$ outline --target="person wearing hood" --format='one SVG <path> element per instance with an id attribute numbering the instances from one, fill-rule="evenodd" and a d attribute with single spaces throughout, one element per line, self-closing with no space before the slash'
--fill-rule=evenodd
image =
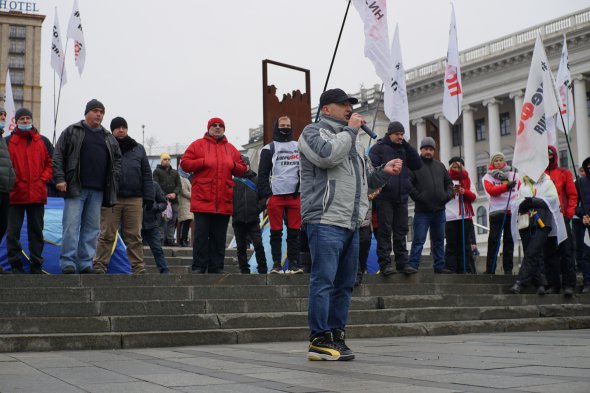
<path id="1" fill-rule="evenodd" d="M 491 157 L 487 172 L 482 179 L 485 192 L 489 202 L 489 221 L 490 229 L 488 239 L 488 244 L 486 264 L 486 273 L 491 274 L 495 274 L 496 263 L 492 266 L 497 252 L 498 242 L 502 234 L 502 224 L 503 226 L 503 270 L 505 275 L 512 275 L 513 265 L 514 241 L 513 243 L 510 223 L 511 221 L 511 215 L 510 206 L 518 196 L 515 187 L 518 184 L 519 178 L 509 165 L 506 163 L 504 154 L 500 152 L 495 152 Z"/>
<path id="2" fill-rule="evenodd" d="M 301 206 L 299 190 L 299 153 L 297 143 L 292 137 L 291 119 L 287 116 L 280 116 L 273 125 L 273 142 L 264 146 L 260 153 L 259 170 L 259 197 L 265 201 L 269 219 L 271 252 L 273 260 L 273 266 L 270 273 L 282 273 L 282 245 L 283 223 L 284 218 L 287 226 L 287 250 L 288 268 L 287 273 L 303 274 L 303 270 L 299 265 L 299 240 L 301 229 Z"/>
<path id="3" fill-rule="evenodd" d="M 552 264 L 559 259 L 557 252 L 557 245 L 565 241 L 567 237 L 563 216 L 560 209 L 559 196 L 553 181 L 546 174 L 542 174 L 537 183 L 525 175 L 518 187 L 518 197 L 511 206 L 511 211 L 518 214 L 512 214 L 511 223 L 513 238 L 515 243 L 521 238 L 524 254 L 516 280 L 510 289 L 510 293 L 519 294 L 526 285 L 536 286 L 538 295 L 545 295 L 547 283 L 543 267 L 547 263 Z"/>
<path id="4" fill-rule="evenodd" d="M 549 287 L 548 293 L 559 293 L 563 288 L 563 292 L 566 297 L 573 296 L 576 283 L 576 278 L 572 239 L 571 221 L 574 215 L 578 200 L 578 195 L 571 171 L 566 168 L 562 168 L 558 166 L 558 155 L 557 150 L 554 146 L 548 145 L 549 164 L 545 172 L 552 180 L 559 196 L 559 201 L 565 224 L 567 235 L 567 239 L 559 245 L 558 253 L 559 258 L 545 262 L 545 272 Z"/>
<path id="5" fill-rule="evenodd" d="M 409 178 L 409 170 L 419 170 L 422 166 L 422 162 L 416 149 L 409 144 L 404 138 L 405 129 L 401 122 L 395 121 L 389 124 L 386 135 L 382 138 L 370 149 L 369 156 L 375 168 L 393 159 L 399 158 L 405 163 L 399 176 L 392 177 L 375 199 L 375 203 L 377 214 L 378 227 L 376 231 L 378 263 L 383 276 L 394 274 L 396 270 L 408 274 L 416 273 L 418 271 L 408 264 L 408 252 L 406 244 L 406 239 L 408 231 L 408 199 L 411 186 Z M 395 255 L 395 268 L 393 267 L 391 258 L 392 248 Z"/>
<path id="6" fill-rule="evenodd" d="M 257 270 L 259 274 L 266 274 L 268 269 L 261 233 L 259 215 L 264 209 L 263 200 L 258 199 L 258 180 L 256 172 L 252 171 L 250 167 L 250 161 L 248 157 L 242 155 L 242 160 L 246 165 L 247 171 L 240 177 L 234 177 L 234 181 L 235 185 L 233 197 L 234 210 L 232 218 L 232 225 L 236 241 L 237 249 L 237 256 L 239 268 L 242 274 L 250 274 L 250 269 L 247 255 L 248 239 L 251 240 L 254 247 L 257 264 Z"/>
<path id="7" fill-rule="evenodd" d="M 94 262 L 94 270 L 100 274 L 106 273 L 114 245 L 117 240 L 117 233 L 119 229 L 126 246 L 127 254 L 133 274 L 145 274 L 145 266 L 143 256 L 143 245 L 141 233 L 143 214 L 143 205 L 147 205 L 149 211 L 154 202 L 153 189 L 153 183 L 150 166 L 144 147 L 128 135 L 128 126 L 126 120 L 121 117 L 116 117 L 111 120 L 110 128 L 120 147 L 122 158 L 121 175 L 117 195 L 117 204 L 112 207 L 101 207 L 100 224 L 100 230 Z"/>
<path id="8" fill-rule="evenodd" d="M 6 232 L 8 223 L 8 215 L 10 203 L 9 200 L 9 193 L 15 182 L 15 173 L 5 140 L 2 136 L 4 132 L 6 117 L 6 111 L 0 106 L 0 243 Z M 0 265 L 0 274 L 5 273 L 4 269 Z"/>
<path id="9" fill-rule="evenodd" d="M 579 200 L 582 201 L 576 209 L 576 216 L 578 216 L 583 226 L 583 233 L 580 237 L 579 246 L 582 247 L 582 256 L 580 261 L 583 278 L 583 286 L 582 293 L 590 293 L 590 247 L 584 243 L 584 239 L 588 234 L 588 227 L 590 227 L 590 156 L 583 161 L 581 168 L 584 170 L 584 175 L 579 178 L 578 182 Z"/>
<path id="10" fill-rule="evenodd" d="M 207 130 L 203 137 L 194 141 L 186 150 L 180 165 L 185 172 L 192 174 L 191 202 L 191 210 L 194 214 L 195 236 L 193 243 L 193 257 L 192 272 L 196 274 L 211 273 L 215 274 L 224 272 L 224 263 L 227 227 L 233 212 L 233 198 L 234 182 L 231 175 L 241 177 L 246 171 L 246 165 L 242 160 L 239 152 L 227 139 L 225 135 L 225 123 L 221 118 L 215 117 L 209 120 L 207 124 Z"/>
<path id="11" fill-rule="evenodd" d="M 176 223 L 179 212 L 179 195 L 182 190 L 182 186 L 179 173 L 171 165 L 171 156 L 167 153 L 162 153 L 160 156 L 160 163 L 153 172 L 153 180 L 158 183 L 165 194 L 166 198 L 171 205 L 173 216 L 167 220 L 160 220 L 160 227 L 163 244 L 169 246 L 175 246 L 175 237 Z"/>
<path id="12" fill-rule="evenodd" d="M 8 262 L 11 264 L 13 273 L 24 273 L 22 258 L 22 248 L 20 239 L 25 213 L 27 217 L 27 231 L 30 256 L 30 273 L 35 274 L 42 274 L 44 239 L 43 235 L 44 219 L 44 206 L 47 202 L 48 193 L 47 184 L 52 178 L 53 173 L 52 164 L 53 147 L 50 141 L 39 133 L 32 123 L 32 112 L 26 108 L 21 108 L 15 112 L 16 128 L 6 139 L 10 156 L 16 176 L 16 181 L 10 193 L 10 206 L 8 216 L 8 226 L 6 242 L 8 258 Z"/>
<path id="13" fill-rule="evenodd" d="M 473 225 L 472 218 L 474 214 L 472 203 L 476 200 L 477 196 L 475 189 L 472 184 L 468 173 L 464 167 L 464 160 L 460 157 L 454 157 L 449 160 L 449 166 L 448 173 L 454 185 L 453 190 L 453 197 L 446 203 L 445 210 L 445 215 L 446 219 L 445 230 L 446 245 L 445 250 L 445 268 L 452 273 L 475 273 L 473 260 L 472 245 L 475 244 L 475 239 L 472 239 L 473 229 Z"/>

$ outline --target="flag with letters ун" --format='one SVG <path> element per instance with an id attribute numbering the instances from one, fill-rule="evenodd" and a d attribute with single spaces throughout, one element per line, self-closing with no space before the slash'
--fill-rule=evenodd
<path id="1" fill-rule="evenodd" d="M 74 0 L 74 3 L 72 13 L 70 17 L 67 34 L 67 39 L 73 39 L 74 43 L 75 63 L 80 75 L 82 74 L 84 68 L 86 55 L 86 50 L 80 14 L 79 8 L 77 0 Z"/>
<path id="2" fill-rule="evenodd" d="M 403 125 L 405 130 L 404 137 L 407 141 L 410 139 L 409 112 L 404 68 L 402 58 L 398 26 L 396 25 L 395 31 L 391 47 L 391 57 L 392 61 L 391 72 L 391 78 L 389 83 L 385 84 L 384 93 L 384 110 L 386 115 L 390 121 L 398 121 Z"/>
<path id="3" fill-rule="evenodd" d="M 14 119 L 16 110 L 15 107 L 12 88 L 10 74 L 9 69 L 7 72 L 5 86 L 5 102 L 6 120 L 5 126 L 4 128 L 5 132 L 12 132 L 15 128 L 16 124 Z"/>
<path id="4" fill-rule="evenodd" d="M 364 25 L 365 41 L 364 54 L 373 63 L 376 73 L 387 87 L 391 77 L 390 73 L 391 61 L 389 42 L 387 18 L 386 0 L 352 0 L 353 4 L 360 15 Z"/>
<path id="5" fill-rule="evenodd" d="M 563 124 L 560 118 L 557 119 L 557 128 L 566 133 L 570 130 L 575 120 L 574 109 L 574 104 L 572 91 L 573 87 L 571 79 L 569 64 L 569 58 L 565 34 L 564 33 L 564 38 L 561 57 L 556 80 L 556 88 L 559 95 L 559 101 L 560 109 L 566 129 L 564 130 Z"/>
<path id="6" fill-rule="evenodd" d="M 536 182 L 544 172 L 548 164 L 548 144 L 546 124 L 546 116 L 554 116 L 559 110 L 550 69 L 540 35 L 537 35 L 531 63 L 523 105 L 521 111 L 521 116 L 517 128 L 517 132 L 513 162 L 513 166 L 517 168 L 522 177 L 527 176 Z"/>
<path id="7" fill-rule="evenodd" d="M 452 7 L 451 22 L 449 32 L 449 39 L 447 57 L 443 87 L 443 101 L 442 112 L 445 118 L 453 125 L 461 114 L 462 98 L 462 86 L 460 68 L 460 60 L 458 46 L 456 23 L 455 18 L 454 7 L 451 3 Z"/>
<path id="8" fill-rule="evenodd" d="M 56 6 L 55 11 L 54 23 L 52 31 L 51 63 L 52 68 L 60 79 L 60 82 L 63 87 L 67 80 L 65 66 L 65 60 L 63 48 L 61 40 L 61 31 L 60 29 L 57 11 L 57 7 Z"/>

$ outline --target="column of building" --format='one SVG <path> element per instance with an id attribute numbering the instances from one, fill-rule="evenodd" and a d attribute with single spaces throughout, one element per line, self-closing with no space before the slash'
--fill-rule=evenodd
<path id="1" fill-rule="evenodd" d="M 463 151 L 466 170 L 467 170 L 473 183 L 477 180 L 477 175 L 475 153 L 475 135 L 474 108 L 468 105 L 463 107 Z"/>
<path id="2" fill-rule="evenodd" d="M 575 133 L 577 142 L 578 162 L 574 163 L 577 167 L 586 158 L 590 156 L 590 141 L 588 121 L 587 95 L 586 80 L 583 75 L 577 75 L 573 77 L 574 83 L 574 109 L 575 119 L 574 123 L 575 127 Z"/>
<path id="3" fill-rule="evenodd" d="M 488 124 L 489 150 L 490 156 L 496 152 L 502 152 L 501 143 L 500 120 L 499 110 L 499 106 L 502 102 L 496 98 L 492 98 L 487 100 L 483 101 L 483 105 L 488 107 Z"/>
<path id="4" fill-rule="evenodd" d="M 440 161 L 447 165 L 448 161 L 451 157 L 452 139 L 451 130 L 451 126 L 447 119 L 441 113 L 437 113 L 434 117 L 439 121 L 439 143 Z"/>

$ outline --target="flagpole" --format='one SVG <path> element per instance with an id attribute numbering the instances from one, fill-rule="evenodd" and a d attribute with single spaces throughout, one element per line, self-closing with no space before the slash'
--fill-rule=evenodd
<path id="1" fill-rule="evenodd" d="M 348 2 L 344 17 L 342 23 L 336 44 L 331 61 L 329 69 L 323 90 L 322 91 L 322 92 L 326 91 L 331 73 L 337 52 L 339 45 L 344 26 L 347 18 L 347 16 L 350 6 L 352 0 L 348 0 Z M 319 121 L 318 120 L 321 109 L 318 105 L 318 109 L 316 115 L 315 122 Z"/>
<path id="2" fill-rule="evenodd" d="M 383 98 L 383 89 L 384 85 L 382 82 L 380 92 L 380 96 L 379 100 L 374 100 L 375 106 L 375 110 L 371 129 L 374 130 L 375 128 L 377 113 L 378 115 L 379 106 Z M 369 142 L 367 148 L 368 151 L 370 147 L 373 139 L 369 137 Z"/>
<path id="3" fill-rule="evenodd" d="M 62 81 L 63 79 L 63 75 L 65 68 L 65 62 L 67 51 L 67 41 L 64 49 L 64 53 L 62 67 L 60 75 L 60 85 L 58 93 L 57 105 L 54 110 L 54 125 L 53 142 L 54 146 L 56 142 L 56 129 L 57 119 L 59 108 L 61 93 L 63 85 Z M 54 81 L 55 79 L 55 73 L 54 75 Z"/>
<path id="4" fill-rule="evenodd" d="M 504 211 L 502 223 L 499 234 L 498 240 L 495 248 L 495 252 L 493 257 L 491 266 L 490 271 L 485 273 L 495 274 L 497 258 L 499 252 L 500 244 L 503 238 L 503 232 L 507 215 L 508 213 L 511 197 L 512 191 L 516 185 L 509 189 L 508 199 Z M 512 182 L 514 182 L 516 177 L 516 169 L 512 167 L 513 171 L 513 177 Z"/>

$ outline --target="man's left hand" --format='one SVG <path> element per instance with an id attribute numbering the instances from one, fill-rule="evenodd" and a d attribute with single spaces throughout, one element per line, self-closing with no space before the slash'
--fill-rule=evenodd
<path id="1" fill-rule="evenodd" d="M 170 193 L 166 195 L 166 198 L 170 200 L 172 200 L 176 199 L 176 194 L 174 193 Z"/>
<path id="2" fill-rule="evenodd" d="M 391 175 L 398 175 L 401 171 L 403 165 L 403 161 L 400 159 L 393 159 L 386 163 L 384 167 L 383 168 L 384 172 L 385 172 Z"/>

